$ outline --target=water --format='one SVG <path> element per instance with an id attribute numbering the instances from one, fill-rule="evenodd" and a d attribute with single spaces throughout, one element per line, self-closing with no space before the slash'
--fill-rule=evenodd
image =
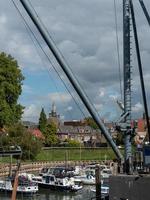
<path id="1" fill-rule="evenodd" d="M 25 197 L 22 195 L 17 196 L 17 200 L 80 200 L 84 199 L 89 200 L 96 195 L 94 193 L 90 191 L 91 186 L 83 186 L 85 187 L 81 190 L 75 193 L 67 192 L 69 193 L 54 191 L 50 191 L 47 189 L 43 190 L 43 189 L 39 191 L 39 194 L 33 197 Z M 11 200 L 10 195 L 6 194 L 0 194 L 0 200 Z"/>

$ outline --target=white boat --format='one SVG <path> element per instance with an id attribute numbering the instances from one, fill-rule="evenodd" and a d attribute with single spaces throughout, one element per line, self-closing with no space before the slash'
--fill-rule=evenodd
<path id="1" fill-rule="evenodd" d="M 38 192 L 38 184 L 34 183 L 30 181 L 26 181 L 26 179 L 22 180 L 20 178 L 18 182 L 17 193 L 31 194 L 35 194 L 34 193 Z M 0 191 L 3 192 L 12 192 L 13 190 L 13 180 L 10 178 L 5 179 L 7 180 L 0 180 Z"/>
<path id="2" fill-rule="evenodd" d="M 42 168 L 39 174 L 39 176 L 43 176 L 48 174 L 52 174 L 55 168 L 53 167 L 45 167 L 43 168 Z"/>
<path id="3" fill-rule="evenodd" d="M 81 182 L 86 185 L 94 185 L 95 183 L 95 171 L 94 167 L 92 166 L 93 168 L 89 169 L 89 166 L 87 167 L 84 169 L 83 168 L 81 172 L 80 170 L 80 175 L 76 176 L 74 176 L 76 182 Z M 101 182 L 103 185 L 103 181 L 104 183 L 107 179 L 108 181 L 109 176 L 113 174 L 112 173 L 110 169 L 104 166 L 104 167 L 101 171 L 101 180 L 102 178 Z"/>
<path id="4" fill-rule="evenodd" d="M 51 175 L 52 174 L 57 176 L 58 174 L 58 176 L 62 175 L 62 174 L 66 176 L 71 177 L 75 175 L 78 175 L 79 173 L 79 169 L 78 165 L 77 167 L 68 167 L 63 166 L 59 167 L 49 167 L 51 168 L 46 167 L 42 168 L 42 169 L 39 174 L 40 176 L 49 175 L 47 174 Z"/>
<path id="5" fill-rule="evenodd" d="M 74 176 L 75 182 L 81 182 L 86 185 L 94 185 L 95 183 L 95 170 L 93 169 L 85 168 L 84 170 L 83 168 L 81 172 L 80 170 L 80 175 L 76 176 Z"/>
<path id="6" fill-rule="evenodd" d="M 112 175 L 112 171 L 108 168 L 107 169 L 103 169 L 101 172 L 102 179 L 103 178 L 109 178 L 110 175 Z"/>
<path id="7" fill-rule="evenodd" d="M 72 178 L 66 177 L 56 177 L 55 175 L 51 175 L 47 174 L 47 175 L 40 176 L 36 176 L 32 177 L 32 181 L 36 183 L 38 183 L 39 187 L 43 188 L 47 188 L 53 190 L 69 191 L 73 192 L 71 191 L 76 191 L 81 190 L 83 186 L 78 184 L 75 184 L 74 178 L 70 177 Z"/>
<path id="8" fill-rule="evenodd" d="M 86 185 L 94 185 L 95 183 L 95 177 L 91 175 L 82 175 L 80 176 L 74 176 L 75 182 L 80 182 Z"/>
<path id="9" fill-rule="evenodd" d="M 107 186 L 101 186 L 101 194 L 109 194 L 109 187 Z M 96 192 L 96 189 L 95 188 L 91 188 L 92 193 L 93 192 Z"/>
<path id="10" fill-rule="evenodd" d="M 101 188 L 101 197 L 102 199 L 105 198 L 103 199 L 109 198 L 109 186 L 106 186 L 102 185 Z M 95 188 L 91 188 L 90 190 L 95 193 L 96 191 L 96 189 Z"/>

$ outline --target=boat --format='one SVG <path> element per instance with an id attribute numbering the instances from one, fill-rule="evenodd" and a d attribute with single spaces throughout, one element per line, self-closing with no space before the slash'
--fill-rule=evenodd
<path id="1" fill-rule="evenodd" d="M 75 181 L 76 182 L 80 182 L 85 185 L 94 185 L 95 183 L 95 177 L 91 176 L 92 175 L 86 176 L 88 175 L 84 175 L 80 176 L 76 176 L 74 177 Z"/>
<path id="2" fill-rule="evenodd" d="M 73 177 L 69 178 L 70 177 L 57 177 L 54 175 L 46 174 L 48 175 L 38 176 L 34 176 L 33 175 L 32 180 L 34 183 L 38 183 L 38 186 L 41 188 L 47 188 L 52 190 L 56 190 L 65 191 L 75 192 L 82 189 L 83 186 L 79 184 L 76 184 Z"/>
<path id="3" fill-rule="evenodd" d="M 19 176 L 18 178 L 18 182 L 17 193 L 25 194 L 29 194 L 30 195 L 34 194 L 38 192 L 38 184 L 31 181 L 24 176 Z M 13 189 L 14 179 L 12 177 L 8 177 L 4 180 L 0 180 L 0 192 L 8 192 L 8 193 L 13 191 Z"/>
<path id="4" fill-rule="evenodd" d="M 75 176 L 74 175 L 75 182 L 81 182 L 86 185 L 94 185 L 95 183 L 95 170 L 91 169 L 87 169 L 83 171 L 82 171 L 81 175 Z"/>
<path id="5" fill-rule="evenodd" d="M 109 196 L 109 186 L 107 185 L 102 185 L 101 188 L 101 198 L 104 199 L 108 198 Z M 91 188 L 90 190 L 95 193 L 96 191 L 96 189 L 95 188 Z"/>
<path id="6" fill-rule="evenodd" d="M 111 177 L 112 173 L 111 169 L 107 168 L 105 170 L 104 168 L 101 172 L 101 177 L 104 178 L 109 178 L 110 175 Z"/>
<path id="7" fill-rule="evenodd" d="M 81 175 L 75 176 L 74 177 L 76 182 L 81 182 L 86 185 L 95 185 L 95 169 L 93 168 L 91 169 L 87 168 L 83 170 L 82 169 Z M 109 176 L 112 175 L 112 171 L 108 168 L 103 168 L 101 172 L 101 183 L 103 184 L 104 182 L 108 182 Z"/>
<path id="8" fill-rule="evenodd" d="M 42 168 L 42 169 L 39 174 L 40 176 L 44 176 L 48 174 L 52 174 L 56 176 L 63 176 L 65 175 L 67 177 L 73 177 L 73 176 L 78 174 L 79 169 L 75 167 L 68 167 L 62 166 L 59 166 L 55 167 L 49 167 L 51 168 L 46 167 Z"/>

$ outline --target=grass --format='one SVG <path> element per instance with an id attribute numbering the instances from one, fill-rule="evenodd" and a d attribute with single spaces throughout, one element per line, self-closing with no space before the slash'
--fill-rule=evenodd
<path id="1" fill-rule="evenodd" d="M 111 160 L 115 158 L 117 158 L 116 157 L 112 149 L 110 148 L 71 148 L 52 148 L 48 149 L 41 150 L 41 152 L 39 153 L 34 161 L 63 161 L 68 160 L 72 161 L 87 160 Z M 10 161 L 10 157 L 0 157 L 0 163 L 9 163 Z M 16 163 L 16 159 L 12 159 L 12 163 Z M 31 160 L 26 160 L 27 163 L 32 162 Z M 122 151 L 123 153 L 123 150 Z"/>
<path id="2" fill-rule="evenodd" d="M 115 158 L 115 154 L 113 152 L 111 148 L 100 148 L 94 149 L 88 148 L 90 149 L 71 148 L 64 148 L 58 149 L 60 148 L 53 148 L 55 149 L 42 150 L 40 154 L 37 156 L 37 160 L 40 161 L 62 161 L 66 159 L 67 160 L 75 160 L 73 161 L 80 160 L 109 160 Z"/>

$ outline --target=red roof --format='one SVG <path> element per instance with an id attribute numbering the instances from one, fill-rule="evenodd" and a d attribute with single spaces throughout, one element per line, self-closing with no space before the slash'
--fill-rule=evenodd
<path id="1" fill-rule="evenodd" d="M 37 128 L 33 129 L 29 129 L 29 132 L 37 138 L 40 139 L 45 139 L 44 134 L 43 136 L 42 132 Z"/>
<path id="2" fill-rule="evenodd" d="M 143 119 L 138 119 L 138 132 L 144 132 L 145 130 L 145 120 Z"/>

